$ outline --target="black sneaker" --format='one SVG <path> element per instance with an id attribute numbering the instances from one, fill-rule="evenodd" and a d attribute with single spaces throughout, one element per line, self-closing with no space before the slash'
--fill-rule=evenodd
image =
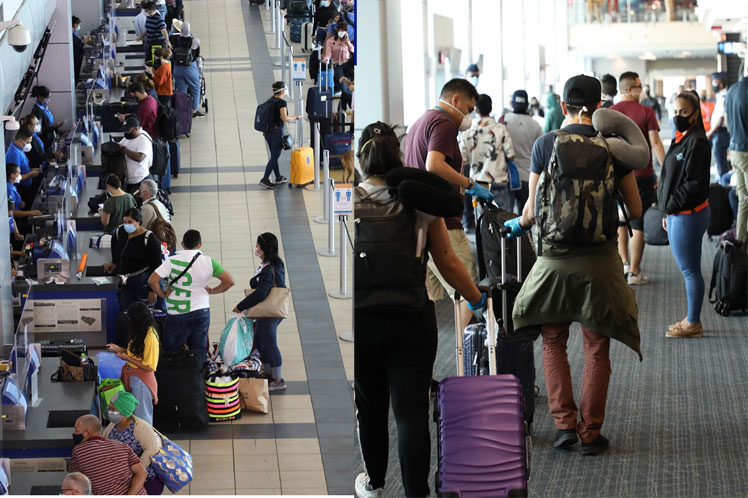
<path id="1" fill-rule="evenodd" d="M 601 453 L 607 449 L 609 445 L 609 440 L 600 434 L 597 439 L 593 442 L 589 443 L 581 443 L 581 454 L 585 456 L 590 456 L 597 455 Z"/>
<path id="2" fill-rule="evenodd" d="M 570 451 L 573 445 L 577 443 L 578 437 L 575 429 L 558 429 L 554 440 L 553 447 L 561 450 Z"/>
<path id="3" fill-rule="evenodd" d="M 276 179 L 274 183 L 276 185 L 278 185 L 283 184 L 288 182 L 288 178 L 281 176 L 277 178 Z"/>
<path id="4" fill-rule="evenodd" d="M 195 111 L 192 115 L 193 118 L 198 118 L 205 117 L 205 114 L 204 114 L 199 111 Z"/>
<path id="5" fill-rule="evenodd" d="M 262 186 L 268 189 L 274 189 L 275 185 L 276 184 L 272 183 L 269 179 L 263 179 L 258 183 Z"/>

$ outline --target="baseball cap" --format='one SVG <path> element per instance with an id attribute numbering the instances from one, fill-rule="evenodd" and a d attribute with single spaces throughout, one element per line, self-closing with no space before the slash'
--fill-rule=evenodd
<path id="1" fill-rule="evenodd" d="M 564 103 L 575 106 L 594 105 L 601 101 L 601 84 L 599 79 L 581 74 L 568 79 L 564 86 L 562 99 Z M 575 94 L 572 98 L 569 94 L 573 92 Z"/>
<path id="2" fill-rule="evenodd" d="M 476 72 L 480 72 L 478 67 L 477 64 L 473 63 L 472 63 L 467 67 L 466 72 L 467 73 Z"/>
<path id="3" fill-rule="evenodd" d="M 140 123 L 137 117 L 132 116 L 128 116 L 123 123 L 122 131 L 127 131 L 133 128 L 137 128 L 140 127 Z"/>
<path id="4" fill-rule="evenodd" d="M 516 90 L 512 95 L 511 100 L 511 104 L 513 109 L 522 111 L 526 110 L 529 105 L 529 100 L 527 92 L 524 90 Z"/>

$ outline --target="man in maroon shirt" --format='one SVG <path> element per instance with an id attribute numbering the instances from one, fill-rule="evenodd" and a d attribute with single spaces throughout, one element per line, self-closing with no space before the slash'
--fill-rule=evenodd
<path id="1" fill-rule="evenodd" d="M 136 114 L 142 129 L 148 133 L 152 138 L 157 138 L 159 135 L 157 121 L 158 105 L 158 101 L 146 92 L 142 84 L 133 82 L 128 87 L 128 91 L 136 97 L 139 102 Z M 122 122 L 131 114 L 118 114 L 119 121 Z"/>
<path id="2" fill-rule="evenodd" d="M 94 495 L 142 495 L 146 494 L 143 486 L 147 476 L 147 472 L 131 448 L 125 443 L 101 437 L 102 426 L 98 418 L 92 415 L 84 415 L 77 419 L 74 427 L 73 438 L 75 445 L 73 450 L 69 468 L 70 472 L 81 472 L 89 478 Z"/>
<path id="3" fill-rule="evenodd" d="M 459 131 L 467 131 L 472 124 L 471 116 L 479 96 L 474 86 L 468 80 L 457 78 L 446 83 L 442 89 L 438 104 L 419 118 L 409 129 L 404 151 L 404 165 L 426 170 L 445 179 L 457 189 L 465 189 L 466 194 L 492 200 L 493 196 L 490 191 L 462 174 L 462 156 L 457 137 Z M 478 279 L 470 246 L 461 223 L 461 216 L 444 219 L 453 248 L 474 281 Z M 428 276 L 427 287 L 432 298 L 437 301 L 443 298 L 443 289 L 453 298 L 454 290 L 441 275 L 431 259 L 428 264 Z M 467 326 L 472 314 L 463 300 L 462 307 L 463 327 Z"/>
<path id="4" fill-rule="evenodd" d="M 653 150 L 660 165 L 664 161 L 665 153 L 663 144 L 659 136 L 659 124 L 651 107 L 640 104 L 640 95 L 643 88 L 638 74 L 634 72 L 624 72 L 619 79 L 619 89 L 622 95 L 619 103 L 611 108 L 624 114 L 634 121 L 641 130 L 650 147 L 650 161 L 647 168 L 634 171 L 642 204 L 642 218 L 630 220 L 633 235 L 629 246 L 628 229 L 624 226 L 618 229 L 618 247 L 629 285 L 647 284 L 648 279 L 642 272 L 640 267 L 644 249 L 643 216 L 647 209 L 655 202 L 656 192 L 656 182 L 651 156 Z"/>

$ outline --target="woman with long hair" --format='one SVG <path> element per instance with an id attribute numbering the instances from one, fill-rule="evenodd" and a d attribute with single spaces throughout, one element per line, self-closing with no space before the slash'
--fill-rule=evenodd
<path id="1" fill-rule="evenodd" d="M 113 352 L 120 358 L 127 362 L 122 368 L 122 377 L 126 390 L 132 394 L 138 401 L 138 405 L 134 411 L 135 415 L 152 425 L 153 419 L 153 405 L 158 403 L 157 394 L 158 389 L 155 376 L 160 352 L 159 338 L 156 323 L 148 306 L 141 302 L 134 302 L 127 311 L 129 327 L 129 332 L 126 349 L 114 344 L 107 344 L 108 351 Z"/>
<path id="2" fill-rule="evenodd" d="M 273 287 L 286 287 L 285 280 L 285 265 L 278 253 L 278 239 L 274 234 L 267 232 L 258 236 L 255 248 L 255 255 L 262 261 L 254 276 L 250 281 L 250 287 L 255 290 L 233 308 L 235 313 L 241 313 L 266 299 Z M 286 383 L 282 376 L 282 358 L 277 343 L 277 330 L 282 318 L 264 318 L 254 320 L 254 339 L 263 361 L 265 373 L 269 378 L 269 391 L 286 389 Z"/>

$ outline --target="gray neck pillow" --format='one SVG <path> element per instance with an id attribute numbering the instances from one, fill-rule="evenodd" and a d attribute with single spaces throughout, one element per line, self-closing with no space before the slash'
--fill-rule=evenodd
<path id="1" fill-rule="evenodd" d="M 606 140 L 615 165 L 630 170 L 644 169 L 648 166 L 650 159 L 650 149 L 645 138 L 640 129 L 631 119 L 622 113 L 611 109 L 601 108 L 593 113 L 592 120 L 593 126 Z"/>

